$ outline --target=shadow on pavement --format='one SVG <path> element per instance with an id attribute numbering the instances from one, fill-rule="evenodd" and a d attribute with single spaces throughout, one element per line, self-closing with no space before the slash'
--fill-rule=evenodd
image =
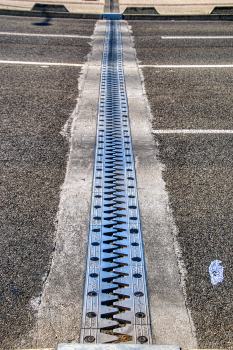
<path id="1" fill-rule="evenodd" d="M 43 11 L 44 17 L 45 17 L 43 21 L 42 22 L 32 23 L 32 25 L 39 26 L 47 26 L 52 25 L 51 21 L 51 17 L 49 13 L 45 11 Z"/>

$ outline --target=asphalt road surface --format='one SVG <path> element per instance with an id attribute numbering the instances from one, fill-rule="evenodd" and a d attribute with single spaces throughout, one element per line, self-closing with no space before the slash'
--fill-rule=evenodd
<path id="1" fill-rule="evenodd" d="M 1 167 L 2 179 L 1 183 L 2 205 L 1 211 L 0 260 L 0 349 L 14 349 L 16 340 L 25 336 L 32 328 L 35 322 L 35 316 L 30 301 L 41 294 L 44 282 L 49 272 L 51 257 L 54 248 L 55 236 L 56 214 L 58 210 L 60 187 L 64 181 L 69 149 L 68 140 L 59 133 L 76 106 L 78 94 L 78 78 L 81 71 L 81 67 L 73 67 L 49 66 L 45 64 L 27 65 L 0 63 L 1 89 L 0 107 L 1 111 Z M 0 34 L 1 61 L 59 62 L 84 64 L 87 55 L 91 50 L 90 42 L 96 21 L 52 19 L 5 17 L 1 16 L 0 27 L 0 32 L 59 35 L 70 35 L 87 36 L 87 38 L 47 37 Z"/>
<path id="2" fill-rule="evenodd" d="M 233 98 L 232 92 L 233 84 L 233 67 L 220 68 L 215 66 L 233 64 L 233 26 L 231 22 L 182 22 L 130 21 L 134 38 L 136 54 L 143 71 L 145 87 L 151 110 L 155 141 L 159 150 L 159 158 L 165 166 L 163 176 L 168 191 L 177 231 L 177 237 L 180 244 L 187 273 L 186 280 L 187 305 L 190 309 L 195 326 L 199 348 L 233 348 L 233 304 L 232 289 L 233 271 L 232 250 L 233 246 L 232 233 L 232 202 L 233 136 L 225 130 L 232 130 Z M 224 269 L 224 281 L 212 285 L 208 267 L 214 260 L 220 260 Z M 184 65 L 206 65 L 206 68 L 188 67 L 180 67 Z M 190 129 L 191 134 L 181 132 L 185 129 Z M 232 37 L 230 38 L 212 38 L 217 36 Z M 154 67 L 142 67 L 150 64 Z M 198 39 L 194 36 L 203 37 Z M 160 67 L 166 65 L 171 67 Z"/>
<path id="3" fill-rule="evenodd" d="M 16 35 L 0 34 L 1 47 L 0 62 L 1 76 L 2 160 L 2 186 L 1 191 L 3 199 L 2 212 L 0 271 L 1 283 L 0 288 L 0 349 L 17 348 L 17 341 L 30 331 L 35 323 L 35 315 L 29 302 L 40 295 L 49 272 L 52 253 L 55 247 L 56 214 L 58 210 L 60 189 L 65 175 L 69 145 L 68 140 L 59 133 L 74 109 L 78 93 L 77 81 L 82 67 L 66 66 L 51 66 L 45 63 L 83 63 L 91 49 L 89 37 L 93 32 L 96 21 L 5 17 L 1 16 L 0 32 L 60 35 L 75 35 L 80 37 Z M 164 176 L 177 229 L 177 237 L 183 252 L 183 257 L 187 271 L 186 282 L 187 305 L 191 311 L 200 348 L 229 348 L 233 346 L 232 317 L 232 276 L 233 272 L 232 253 L 232 135 L 221 130 L 232 130 L 232 95 L 233 67 L 173 68 L 143 67 L 145 86 L 153 117 L 152 124 L 155 134 L 155 141 L 159 150 L 159 157 L 165 166 Z M 233 64 L 233 39 L 210 39 L 209 36 L 233 36 L 233 25 L 229 22 L 213 23 L 203 22 L 164 22 L 137 21 L 128 23 L 132 26 L 137 56 L 142 65 L 206 65 Z M 211 262 L 220 259 L 224 268 L 224 280 L 216 285 L 212 285 L 208 269 Z M 42 62 L 35 65 L 18 65 L 15 61 Z M 192 134 L 183 134 L 179 129 L 191 129 Z M 162 38 L 162 36 L 190 36 L 186 38 Z M 176 130 L 175 134 L 164 133 L 167 129 Z M 189 38 L 197 35 L 206 37 L 198 39 Z M 2 61 L 14 61 L 11 65 Z"/>

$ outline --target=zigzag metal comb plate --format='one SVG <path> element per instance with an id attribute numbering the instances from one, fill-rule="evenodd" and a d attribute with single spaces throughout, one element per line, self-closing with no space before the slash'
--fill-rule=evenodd
<path id="1" fill-rule="evenodd" d="M 122 342 L 134 344 L 151 344 L 151 334 L 144 255 L 139 208 L 137 195 L 135 170 L 129 120 L 127 97 L 124 77 L 120 21 L 107 21 L 103 54 L 101 74 L 94 172 L 91 215 L 90 216 L 86 271 L 83 306 L 82 325 L 80 343 L 114 343 Z"/>

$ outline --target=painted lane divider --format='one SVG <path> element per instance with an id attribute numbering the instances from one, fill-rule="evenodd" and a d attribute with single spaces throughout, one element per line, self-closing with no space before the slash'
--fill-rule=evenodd
<path id="1" fill-rule="evenodd" d="M 233 64 L 210 64 L 194 65 L 196 64 L 190 65 L 178 65 L 174 64 L 162 65 L 156 64 L 158 65 L 139 65 L 140 68 L 163 68 L 167 69 L 178 68 L 186 68 L 184 69 L 191 68 L 208 68 L 206 69 L 213 68 L 233 68 Z"/>
<path id="2" fill-rule="evenodd" d="M 137 193 L 133 151 L 131 138 L 128 106 L 124 76 L 120 22 L 108 20 L 106 30 L 101 72 L 95 157 L 92 200 L 89 228 L 89 239 L 88 243 L 82 321 L 80 343 L 110 343 L 118 341 L 130 344 L 152 344 L 144 255 L 141 225 Z"/>
<path id="3" fill-rule="evenodd" d="M 157 130 L 153 129 L 152 132 L 154 134 L 233 134 L 233 130 L 223 129 L 183 129 L 159 129 Z"/>
<path id="4" fill-rule="evenodd" d="M 90 36 L 77 35 L 59 34 L 49 34 L 31 33 L 26 33 L 8 32 L 0 32 L 0 35 L 20 36 L 24 36 L 39 37 L 45 37 L 50 38 L 48 37 L 56 38 L 54 37 L 61 38 L 80 38 L 89 39 L 92 37 Z"/>
<path id="5" fill-rule="evenodd" d="M 205 40 L 207 39 L 212 40 L 233 39 L 233 36 L 161 36 L 161 39 L 165 40 L 187 40 L 196 39 L 201 40 L 201 39 Z"/>
<path id="6" fill-rule="evenodd" d="M 84 65 L 82 64 L 71 63 L 67 63 L 49 62 L 43 62 L 25 61 L 16 61 L 0 60 L 0 64 L 12 64 L 29 65 L 52 66 L 56 66 L 73 67 L 81 67 Z"/>

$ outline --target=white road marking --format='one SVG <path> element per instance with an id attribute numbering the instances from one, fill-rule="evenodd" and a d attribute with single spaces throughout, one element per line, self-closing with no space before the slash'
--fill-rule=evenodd
<path id="1" fill-rule="evenodd" d="M 220 130 L 210 129 L 161 129 L 157 130 L 153 130 L 152 133 L 155 134 L 233 134 L 233 130 L 223 130 L 225 129 Z"/>
<path id="2" fill-rule="evenodd" d="M 63 63 L 45 62 L 36 62 L 20 61 L 16 61 L 0 60 L 0 64 L 15 64 L 28 65 L 32 65 L 49 66 L 65 66 L 78 67 L 82 67 L 83 65 L 84 64 L 68 63 Z"/>
<path id="3" fill-rule="evenodd" d="M 206 64 L 207 65 L 204 64 L 200 65 L 139 65 L 140 68 L 233 68 L 233 64 L 225 64 L 213 65 L 215 64 L 210 65 Z"/>
<path id="4" fill-rule="evenodd" d="M 177 39 L 212 39 L 210 40 L 219 39 L 233 39 L 233 36 L 161 36 L 162 39 L 176 40 Z"/>
<path id="5" fill-rule="evenodd" d="M 68 38 L 84 38 L 88 39 L 92 37 L 90 36 L 75 35 L 71 35 L 53 34 L 47 34 L 29 33 L 22 33 L 4 32 L 0 32 L 0 35 L 5 35 L 20 36 L 24 36 L 41 37 L 51 37 Z"/>

